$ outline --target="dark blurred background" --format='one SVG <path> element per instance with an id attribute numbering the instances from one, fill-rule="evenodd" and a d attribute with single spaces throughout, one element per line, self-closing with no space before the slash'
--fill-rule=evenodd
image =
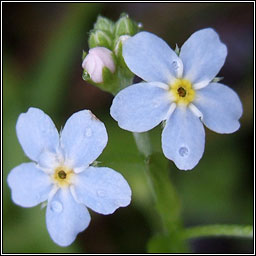
<path id="1" fill-rule="evenodd" d="M 152 32 L 161 37 L 174 48 L 176 43 L 180 46 L 192 33 L 201 28 L 212 27 L 219 33 L 221 40 L 228 46 L 228 56 L 226 62 L 219 75 L 225 77 L 222 82 L 235 90 L 239 95 L 243 104 L 244 113 L 241 119 L 241 129 L 234 134 L 222 135 L 206 130 L 206 146 L 204 156 L 196 167 L 190 172 L 179 171 L 170 161 L 170 177 L 177 189 L 182 205 L 182 212 L 185 226 L 209 224 L 253 224 L 253 187 L 254 183 L 253 156 L 253 68 L 254 8 L 253 3 L 12 3 L 3 3 L 3 150 L 3 249 L 5 253 L 49 253 L 54 252 L 71 253 L 145 253 L 148 239 L 154 234 L 159 225 L 159 218 L 153 208 L 151 196 L 143 169 L 143 164 L 136 150 L 132 134 L 120 129 L 109 114 L 112 96 L 91 85 L 85 83 L 82 79 L 81 57 L 83 49 L 88 51 L 88 33 L 99 14 L 116 21 L 122 12 L 127 12 L 130 17 L 143 24 L 144 30 Z M 26 112 L 30 106 L 38 107 L 50 115 L 59 130 L 71 114 L 81 109 L 89 109 L 105 123 L 109 136 L 109 143 L 99 159 L 103 165 L 116 169 L 125 176 L 132 188 L 133 193 L 132 204 L 128 207 L 119 209 L 112 215 L 104 216 L 91 212 L 92 220 L 87 230 L 80 234 L 72 245 L 66 248 L 59 247 L 52 242 L 46 229 L 45 220 L 45 209 L 40 210 L 40 206 L 28 209 L 20 207 L 12 203 L 9 189 L 6 183 L 6 178 L 11 169 L 22 162 L 28 162 L 17 140 L 15 126 L 18 115 L 22 112 Z M 195 253 L 253 253 L 253 241 L 248 239 L 214 238 L 189 240 L 190 249 Z M 149 133 L 157 150 L 161 152 L 160 138 L 161 130 L 159 126 Z"/>

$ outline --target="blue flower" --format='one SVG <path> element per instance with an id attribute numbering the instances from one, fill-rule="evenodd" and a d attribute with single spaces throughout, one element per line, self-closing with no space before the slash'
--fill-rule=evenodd
<path id="1" fill-rule="evenodd" d="M 61 246 L 68 246 L 74 241 L 78 233 L 86 229 L 90 221 L 90 216 L 87 207 L 101 214 L 112 214 L 117 208 L 126 206 L 130 203 L 131 197 L 131 191 L 129 185 L 121 174 L 107 167 L 94 167 L 90 165 L 102 152 L 107 143 L 108 137 L 104 124 L 95 117 L 90 111 L 86 110 L 80 111 L 72 115 L 67 121 L 60 135 L 50 117 L 40 110 L 35 108 L 30 108 L 27 113 L 23 113 L 19 116 L 16 127 L 18 139 L 25 153 L 33 162 L 23 163 L 13 169 L 9 174 L 7 180 L 12 193 L 12 200 L 17 204 L 23 207 L 32 207 L 47 200 L 46 223 L 49 233 L 54 242 Z"/>
<path id="2" fill-rule="evenodd" d="M 141 78 L 146 81 L 129 86 L 118 93 L 114 99 L 111 108 L 111 115 L 118 123 L 121 128 L 134 132 L 145 132 L 155 127 L 162 121 L 166 120 L 162 135 L 162 148 L 165 156 L 174 162 L 179 169 L 188 170 L 195 167 L 203 155 L 205 143 L 205 133 L 203 125 L 218 133 L 232 133 L 239 129 L 240 125 L 238 121 L 242 114 L 242 106 L 238 96 L 233 90 L 222 84 L 213 81 L 224 63 L 227 55 L 227 48 L 220 40 L 218 34 L 211 28 L 196 31 L 181 47 L 179 56 L 160 38 L 153 34 L 146 32 L 140 32 L 126 41 L 123 47 L 124 60 L 131 71 Z"/>

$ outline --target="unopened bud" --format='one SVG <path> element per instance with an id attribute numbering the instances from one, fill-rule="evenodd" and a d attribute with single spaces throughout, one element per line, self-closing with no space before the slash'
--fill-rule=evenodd
<path id="1" fill-rule="evenodd" d="M 88 42 L 90 48 L 99 47 L 104 47 L 111 48 L 112 43 L 112 39 L 110 34 L 108 32 L 100 30 L 95 30 L 90 33 L 90 34 Z"/>
<path id="2" fill-rule="evenodd" d="M 97 19 L 96 23 L 94 25 L 94 29 L 97 30 L 107 31 L 108 32 L 113 33 L 114 27 L 114 22 L 107 18 L 102 16 L 99 16 Z"/>
<path id="3" fill-rule="evenodd" d="M 116 22 L 115 27 L 115 35 L 117 36 L 126 35 L 130 35 L 132 36 L 136 34 L 139 30 L 138 24 L 131 19 L 129 17 L 127 14 L 122 14 L 118 21 Z"/>
<path id="4" fill-rule="evenodd" d="M 82 66 L 85 71 L 90 75 L 90 78 L 93 82 L 98 83 L 102 83 L 103 81 L 103 69 L 104 67 L 108 68 L 113 74 L 115 71 L 115 64 L 113 58 L 112 53 L 109 49 L 102 47 L 97 47 L 90 49 L 88 54 L 83 61 Z"/>

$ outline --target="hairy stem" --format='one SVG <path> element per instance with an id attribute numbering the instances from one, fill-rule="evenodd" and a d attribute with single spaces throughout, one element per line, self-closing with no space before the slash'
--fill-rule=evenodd
<path id="1" fill-rule="evenodd" d="M 186 237 L 187 239 L 194 238 L 203 237 L 216 236 L 227 236 L 231 237 L 248 238 L 252 238 L 253 236 L 253 227 L 248 225 L 247 226 L 241 225 L 219 225 L 215 224 L 217 225 L 212 225 L 198 226 L 185 229 L 183 234 L 185 239 Z"/>
<path id="2" fill-rule="evenodd" d="M 173 185 L 169 176 L 168 167 L 168 159 L 164 158 L 162 154 L 158 153 L 154 153 L 153 150 L 148 133 L 133 133 L 136 144 L 139 151 L 145 158 L 145 172 L 155 203 L 155 207 L 157 211 L 161 217 L 163 224 L 164 231 L 170 233 L 178 231 L 181 226 L 180 209 L 180 203 L 175 189 Z"/>

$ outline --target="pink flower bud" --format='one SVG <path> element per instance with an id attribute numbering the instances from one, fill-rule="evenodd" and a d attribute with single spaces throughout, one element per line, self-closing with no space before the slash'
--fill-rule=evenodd
<path id="1" fill-rule="evenodd" d="M 112 52 L 108 49 L 104 47 L 96 47 L 91 49 L 90 49 L 88 54 L 83 61 L 82 66 L 89 74 L 92 81 L 96 83 L 102 83 L 103 81 L 103 77 L 102 72 L 104 67 L 107 67 L 113 74 L 115 70 L 115 64 L 112 56 Z"/>

